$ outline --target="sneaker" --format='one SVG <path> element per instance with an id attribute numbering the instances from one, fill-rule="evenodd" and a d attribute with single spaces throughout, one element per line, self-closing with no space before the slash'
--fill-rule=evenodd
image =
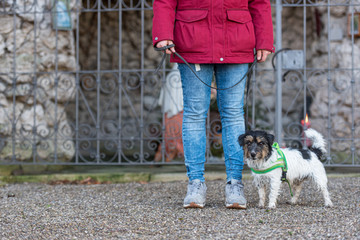
<path id="1" fill-rule="evenodd" d="M 187 194 L 184 200 L 184 208 L 203 208 L 205 205 L 206 196 L 206 192 L 207 188 L 204 182 L 202 182 L 198 179 L 196 179 L 192 181 L 189 181 L 187 190 Z"/>
<path id="2" fill-rule="evenodd" d="M 225 196 L 226 200 L 225 204 L 227 208 L 244 209 L 246 209 L 246 200 L 244 195 L 243 188 L 244 187 L 241 181 L 242 180 L 237 180 L 233 179 L 226 184 L 225 192 Z"/>

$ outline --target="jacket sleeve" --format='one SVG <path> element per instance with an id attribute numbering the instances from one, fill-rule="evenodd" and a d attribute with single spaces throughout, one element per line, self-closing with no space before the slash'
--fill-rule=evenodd
<path id="1" fill-rule="evenodd" d="M 152 38 L 153 46 L 155 46 L 157 42 L 164 40 L 173 40 L 173 34 L 175 18 L 175 12 L 177 4 L 177 0 L 154 0 L 153 7 L 153 15 L 154 13 L 153 19 Z"/>
<path id="2" fill-rule="evenodd" d="M 256 45 L 256 50 L 262 49 L 267 50 L 273 52 L 275 51 L 274 45 L 273 34 L 273 29 L 271 9 L 270 0 L 249 0 L 248 7 L 253 20 L 254 27 L 255 31 Z"/>

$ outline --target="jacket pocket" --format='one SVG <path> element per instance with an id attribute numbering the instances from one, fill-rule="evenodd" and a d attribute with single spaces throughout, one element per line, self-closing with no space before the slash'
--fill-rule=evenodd
<path id="1" fill-rule="evenodd" d="M 175 20 L 174 37 L 174 42 L 176 46 L 176 51 L 180 52 L 189 53 L 203 53 L 208 51 L 210 44 L 209 45 L 210 34 L 208 18 L 208 9 L 188 9 L 186 10 L 177 10 L 175 17 L 176 21 Z"/>
<path id="2" fill-rule="evenodd" d="M 245 52 L 251 52 L 255 47 L 255 38 L 254 27 L 252 22 L 252 18 L 249 11 L 246 9 L 240 10 L 242 9 L 228 9 L 227 12 L 226 30 L 225 28 L 226 36 L 225 35 L 226 43 L 226 47 L 228 54 L 234 53 Z"/>

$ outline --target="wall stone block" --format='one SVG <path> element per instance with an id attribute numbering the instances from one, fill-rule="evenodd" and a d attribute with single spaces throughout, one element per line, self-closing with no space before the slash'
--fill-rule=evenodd
<path id="1" fill-rule="evenodd" d="M 76 71 L 74 37 L 72 31 L 57 31 L 52 28 L 51 0 L 19 0 L 14 3 L 13 1 L 4 1 L 3 7 L 10 14 L 0 16 L 0 105 L 0 133 L 4 140 L 0 141 L 0 159 L 11 159 L 15 147 L 16 159 L 20 161 L 28 161 L 34 158 L 42 161 L 53 158 L 56 153 L 60 161 L 69 161 L 74 155 L 75 151 L 74 144 L 67 139 L 72 135 L 73 129 L 69 124 L 65 105 L 74 98 L 75 86 L 75 75 L 71 73 L 67 74 L 58 73 L 54 70 L 72 72 Z M 78 7 L 75 0 L 71 0 L 70 6 L 73 11 Z M 73 27 L 77 18 L 76 13 L 72 12 Z M 53 74 L 45 74 L 39 72 L 49 72 Z M 12 122 L 17 123 L 13 129 Z M 14 14 L 11 9 L 16 9 Z M 15 80 L 16 85 L 12 86 Z"/>

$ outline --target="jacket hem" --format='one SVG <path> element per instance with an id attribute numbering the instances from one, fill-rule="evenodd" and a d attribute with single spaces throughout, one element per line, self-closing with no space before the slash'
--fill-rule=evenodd
<path id="1" fill-rule="evenodd" d="M 254 54 L 251 53 L 247 54 L 243 54 L 235 56 L 226 56 L 217 60 L 215 60 L 211 57 L 207 56 L 202 56 L 204 55 L 197 56 L 193 54 L 188 54 L 190 55 L 179 53 L 188 63 L 199 64 L 235 64 L 252 63 L 254 60 Z M 173 53 L 170 59 L 170 62 L 175 63 L 184 63 L 183 61 L 174 54 Z"/>

